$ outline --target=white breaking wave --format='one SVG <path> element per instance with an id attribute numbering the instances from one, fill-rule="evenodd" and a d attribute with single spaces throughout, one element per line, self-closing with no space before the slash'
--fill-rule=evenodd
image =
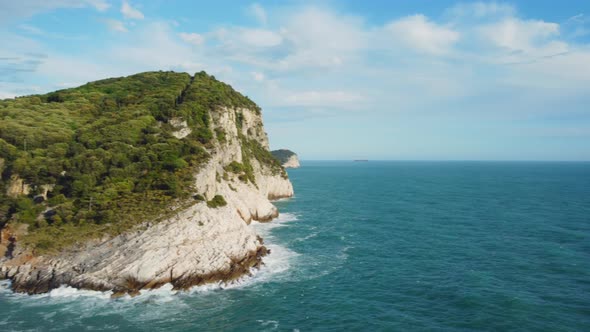
<path id="1" fill-rule="evenodd" d="M 290 222 L 297 221 L 298 219 L 296 214 L 290 213 L 280 213 L 279 217 L 270 222 L 262 222 L 252 221 L 251 226 L 255 229 L 257 233 L 263 237 L 265 241 L 274 238 L 271 233 L 274 228 L 287 226 L 286 224 Z"/>
<path id="2" fill-rule="evenodd" d="M 318 233 L 320 232 L 313 232 L 315 233 L 311 233 L 303 237 L 294 239 L 295 242 L 303 242 L 315 237 L 320 234 Z"/>
<path id="3" fill-rule="evenodd" d="M 275 320 L 257 320 L 258 324 L 259 322 L 262 328 L 269 328 L 273 330 L 274 330 L 278 329 L 279 325 L 279 322 Z"/>
<path id="4" fill-rule="evenodd" d="M 277 202 L 290 201 L 295 199 L 297 197 L 294 195 L 290 197 L 287 197 L 271 200 L 271 202 Z"/>
<path id="5" fill-rule="evenodd" d="M 38 297 L 61 298 L 68 299 L 68 298 L 91 297 L 102 299 L 109 299 L 113 293 L 111 291 L 103 292 L 99 291 L 87 290 L 82 290 L 78 289 L 68 286 L 62 286 L 52 290 L 49 293 L 37 295 Z"/>
<path id="6" fill-rule="evenodd" d="M 10 286 L 10 281 L 8 280 L 0 280 L 0 291 L 3 291 L 9 288 Z"/>

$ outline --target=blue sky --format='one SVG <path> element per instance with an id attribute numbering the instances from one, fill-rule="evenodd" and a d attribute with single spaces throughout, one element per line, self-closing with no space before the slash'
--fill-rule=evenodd
<path id="1" fill-rule="evenodd" d="M 329 159 L 556 160 L 590 160 L 590 1 L 457 2 L 453 1 L 202 1 L 36 0 L 0 0 L 0 98 L 45 92 L 79 85 L 93 80 L 151 70 L 206 71 L 229 83 L 261 105 L 272 148 L 291 148 L 303 159 Z"/>

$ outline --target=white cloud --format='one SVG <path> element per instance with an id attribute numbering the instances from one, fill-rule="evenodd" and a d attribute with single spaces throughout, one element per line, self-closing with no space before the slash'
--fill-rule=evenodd
<path id="1" fill-rule="evenodd" d="M 160 22 L 151 23 L 131 32 L 124 41 L 112 45 L 104 56 L 112 63 L 124 68 L 128 71 L 157 70 L 169 70 L 186 65 L 192 69 L 199 61 L 192 47 L 183 42 L 179 41 L 176 34 L 167 23 Z"/>
<path id="2" fill-rule="evenodd" d="M 580 23 L 585 23 L 587 20 L 583 13 L 580 13 L 568 18 L 567 22 Z"/>
<path id="3" fill-rule="evenodd" d="M 505 3 L 491 2 L 475 2 L 473 3 L 461 3 L 454 6 L 447 10 L 447 14 L 452 17 L 465 18 L 481 18 L 489 16 L 513 16 L 516 12 L 515 7 L 510 4 Z"/>
<path id="4" fill-rule="evenodd" d="M 356 51 L 362 49 L 367 46 L 366 33 L 364 28 L 362 19 L 356 17 L 338 14 L 328 10 L 324 10 L 319 8 L 309 7 L 295 13 L 287 20 L 283 33 L 298 47 L 302 49 L 312 49 L 321 53 L 331 53 L 332 56 L 336 56 L 340 52 Z"/>
<path id="5" fill-rule="evenodd" d="M 400 41 L 405 45 L 417 51 L 434 54 L 444 54 L 448 53 L 452 50 L 452 46 L 459 40 L 460 34 L 448 27 L 442 26 L 430 21 L 423 15 L 413 15 L 392 22 L 386 25 L 385 29 L 389 32 L 393 41 Z"/>
<path id="6" fill-rule="evenodd" d="M 275 32 L 269 30 L 259 29 L 239 29 L 238 31 L 239 37 L 245 44 L 257 47 L 270 47 L 280 45 L 283 39 L 281 35 Z"/>
<path id="7" fill-rule="evenodd" d="M 286 96 L 284 100 L 284 105 L 287 106 L 314 107 L 330 107 L 330 108 L 342 106 L 351 106 L 351 104 L 357 104 L 366 100 L 364 97 L 357 93 L 341 91 L 321 91 L 313 90 L 311 91 L 306 91 L 291 93 Z"/>
<path id="8" fill-rule="evenodd" d="M 104 21 L 107 25 L 107 26 L 111 31 L 120 32 L 128 32 L 128 30 L 123 22 L 116 20 L 112 19 L 108 19 Z"/>
<path id="9" fill-rule="evenodd" d="M 587 96 L 587 88 L 590 83 L 590 55 L 590 48 L 585 48 L 573 50 L 567 53 L 555 56 L 542 57 L 534 61 L 523 63 L 513 68 L 508 78 L 509 82 L 521 88 L 533 88 L 550 89 L 547 94 L 556 94 L 574 95 L 580 93 Z"/>
<path id="10" fill-rule="evenodd" d="M 205 34 L 218 43 L 211 43 L 215 55 L 228 61 L 239 62 L 249 66 L 254 66 L 261 70 L 287 72 L 298 72 L 336 68 L 349 64 L 360 56 L 360 54 L 368 45 L 371 32 L 363 26 L 363 20 L 358 17 L 338 14 L 330 10 L 314 7 L 305 7 L 300 10 L 285 12 L 275 15 L 281 23 L 280 27 L 268 28 L 224 27 Z"/>
<path id="11" fill-rule="evenodd" d="M 34 26 L 26 24 L 22 24 L 18 27 L 22 30 L 27 32 L 28 33 L 38 35 L 43 35 L 44 33 L 42 30 Z"/>
<path id="12" fill-rule="evenodd" d="M 65 40 L 74 40 L 79 41 L 87 39 L 87 37 L 83 35 L 76 35 L 62 34 L 44 30 L 32 25 L 28 24 L 22 24 L 17 27 L 27 34 L 36 37 L 42 36 L 46 38 L 60 39 Z"/>
<path id="13" fill-rule="evenodd" d="M 211 45 L 214 45 L 214 51 L 216 56 L 224 58 L 228 61 L 236 61 L 250 64 L 259 63 L 265 63 L 270 66 L 273 61 L 266 57 L 270 54 L 268 50 L 276 50 L 283 46 L 284 38 L 279 32 L 267 29 L 260 29 L 240 27 L 229 27 L 227 28 L 220 28 L 211 32 L 206 34 L 212 41 Z"/>
<path id="14" fill-rule="evenodd" d="M 124 0 L 121 7 L 121 12 L 125 18 L 132 19 L 144 19 L 144 16 L 142 12 L 131 6 L 128 2 Z"/>
<path id="15" fill-rule="evenodd" d="M 20 18 L 33 16 L 37 14 L 60 8 L 82 8 L 91 7 L 99 11 L 106 11 L 111 6 L 104 0 L 54 0 L 50 1 L 46 0 L 24 0 L 12 1 L 8 0 L 0 2 L 0 24 L 16 20 Z"/>
<path id="16" fill-rule="evenodd" d="M 559 25 L 555 23 L 550 23 L 538 20 L 522 20 L 515 18 L 508 18 L 499 22 L 487 25 L 480 28 L 480 32 L 484 37 L 495 45 L 513 51 L 529 51 L 544 43 L 550 38 L 555 37 L 559 35 Z"/>
<path id="17" fill-rule="evenodd" d="M 564 24 L 564 28 L 565 27 L 570 30 L 569 34 L 571 38 L 576 38 L 583 37 L 590 34 L 590 18 L 582 13 L 570 17 Z"/>
<path id="18" fill-rule="evenodd" d="M 260 4 L 256 3 L 255 3 L 251 5 L 250 5 L 248 9 L 249 13 L 261 24 L 266 25 L 267 23 L 267 15 L 265 10 Z"/>
<path id="19" fill-rule="evenodd" d="M 249 57 L 242 53 L 240 59 L 250 64 L 263 67 L 269 70 L 285 72 L 306 71 L 317 69 L 327 69 L 340 67 L 355 58 L 367 47 L 370 32 L 363 27 L 363 20 L 357 17 L 339 14 L 327 9 L 312 7 L 304 7 L 304 8 L 279 17 L 282 25 L 275 33 L 282 38 L 279 49 L 273 49 L 274 53 L 270 53 L 266 58 L 261 58 L 261 54 L 255 54 Z"/>
<path id="20" fill-rule="evenodd" d="M 203 36 L 197 33 L 181 33 L 178 35 L 182 38 L 181 39 L 188 43 L 198 46 L 202 45 L 204 43 L 205 39 Z"/>
<path id="21" fill-rule="evenodd" d="M 109 7 L 110 9 L 110 5 L 107 1 L 103 0 L 86 0 L 87 3 L 91 5 L 99 11 L 106 11 Z"/>

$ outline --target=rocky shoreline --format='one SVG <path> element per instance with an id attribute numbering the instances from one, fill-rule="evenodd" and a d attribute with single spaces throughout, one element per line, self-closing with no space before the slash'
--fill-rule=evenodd
<path id="1" fill-rule="evenodd" d="M 171 284 L 174 290 L 187 290 L 193 287 L 216 282 L 229 283 L 245 276 L 251 275 L 251 269 L 259 268 L 263 265 L 262 258 L 271 252 L 264 246 L 260 246 L 257 250 L 249 253 L 244 257 L 238 260 L 233 260 L 228 269 L 202 274 L 189 275 L 176 278 L 172 277 L 148 281 L 144 281 L 138 280 L 132 277 L 126 278 L 121 284 L 114 287 L 107 287 L 103 284 L 98 284 L 82 281 L 78 282 L 72 279 L 67 279 L 68 276 L 56 277 L 56 271 L 52 270 L 50 275 L 44 274 L 41 269 L 37 271 L 36 278 L 25 278 L 23 281 L 16 276 L 23 274 L 17 269 L 13 275 L 9 269 L 2 277 L 11 280 L 12 290 L 18 293 L 26 293 L 30 295 L 46 293 L 61 286 L 66 285 L 76 288 L 97 291 L 111 291 L 114 298 L 126 295 L 134 296 L 139 295 L 141 290 L 157 289 L 166 284 Z"/>

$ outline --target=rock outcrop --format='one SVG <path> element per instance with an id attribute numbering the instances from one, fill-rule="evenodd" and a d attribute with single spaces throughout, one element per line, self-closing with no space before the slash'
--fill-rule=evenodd
<path id="1" fill-rule="evenodd" d="M 275 158 L 277 158 L 280 162 L 284 168 L 298 168 L 300 167 L 300 163 L 297 154 L 296 154 L 292 151 L 285 149 L 281 149 L 279 150 L 275 150 L 271 152 Z"/>
<path id="2" fill-rule="evenodd" d="M 13 174 L 11 177 L 8 185 L 7 192 L 6 191 L 7 196 L 15 198 L 16 197 L 23 195 L 28 195 L 30 192 L 31 188 L 29 184 L 25 183 L 23 179 L 22 179 L 17 175 Z"/>
<path id="3" fill-rule="evenodd" d="M 261 239 L 250 225 L 251 220 L 268 221 L 278 216 L 278 211 L 270 200 L 293 196 L 293 188 L 285 173 L 267 165 L 244 153 L 242 143 L 244 138 L 258 142 L 263 148 L 268 149 L 268 139 L 263 127 L 262 118 L 259 111 L 245 108 L 221 107 L 210 112 L 212 129 L 224 133 L 223 138 L 214 139 L 209 149 L 210 159 L 195 175 L 195 194 L 203 198 L 175 210 L 172 216 L 160 222 L 146 222 L 131 230 L 115 237 L 92 240 L 77 247 L 68 249 L 56 255 L 37 256 L 8 233 L 3 235 L 2 240 L 4 257 L 0 258 L 0 277 L 11 279 L 14 291 L 33 294 L 47 292 L 62 285 L 80 288 L 133 294 L 142 289 L 156 288 L 169 282 L 177 289 L 185 289 L 192 286 L 215 281 L 229 281 L 249 273 L 250 269 L 262 265 L 262 259 L 268 252 Z M 246 180 L 239 174 L 226 171 L 228 165 L 233 162 L 241 163 L 248 157 L 256 181 Z M 174 119 L 173 127 L 177 128 L 177 137 L 184 139 L 190 133 L 183 119 Z M 21 179 L 14 178 L 9 195 L 23 194 L 28 189 Z M 216 195 L 222 195 L 228 203 L 225 207 L 209 208 L 206 202 Z M 45 196 L 50 188 L 43 188 Z"/>

